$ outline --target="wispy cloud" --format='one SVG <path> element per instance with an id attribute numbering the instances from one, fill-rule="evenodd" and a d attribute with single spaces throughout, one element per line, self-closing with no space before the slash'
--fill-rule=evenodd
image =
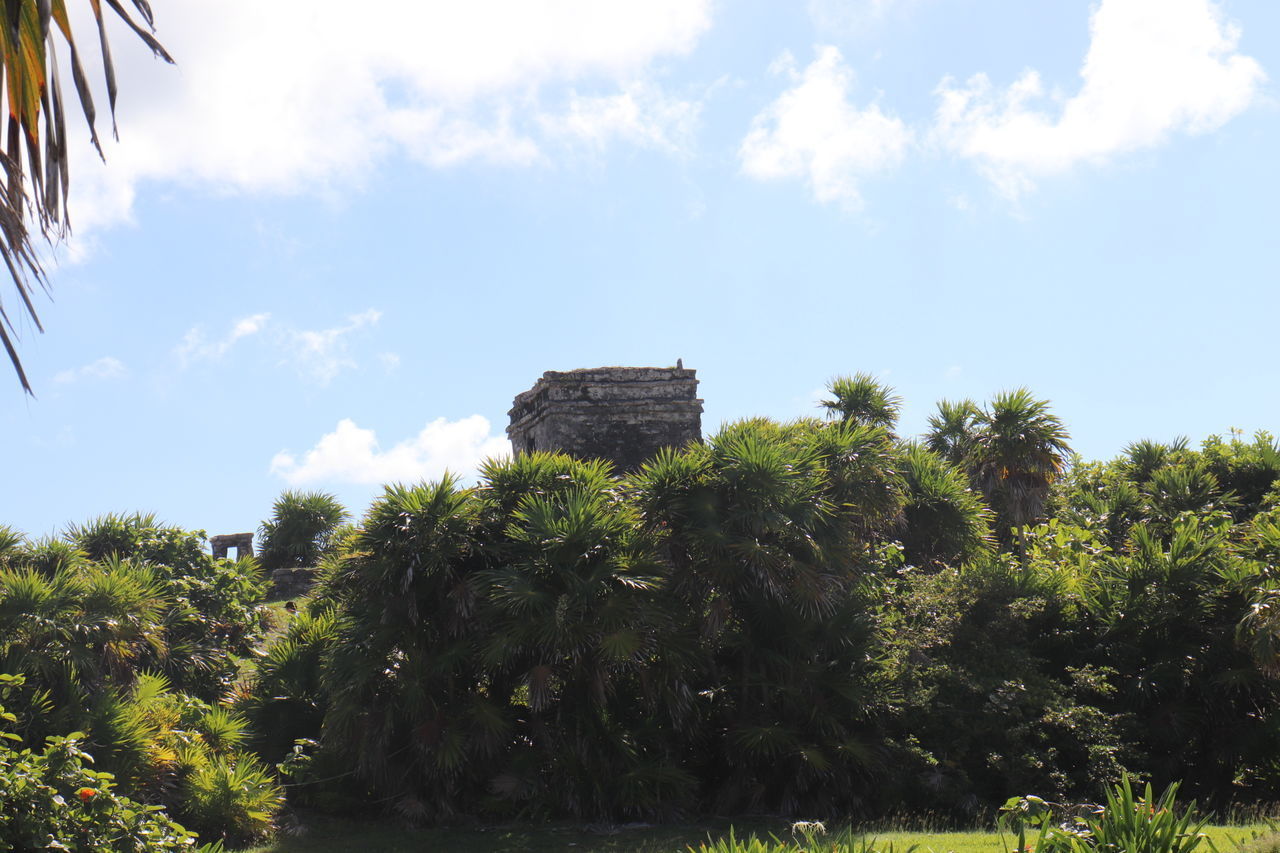
<path id="1" fill-rule="evenodd" d="M 225 336 L 210 340 L 200 326 L 191 328 L 174 351 L 179 367 L 184 369 L 198 362 L 215 362 L 221 360 L 240 342 L 255 336 L 262 338 L 267 346 L 279 353 L 279 365 L 293 368 L 302 378 L 327 386 L 341 372 L 360 366 L 352 350 L 352 340 L 360 330 L 375 326 L 382 316 L 379 310 L 370 308 L 362 312 L 348 316 L 343 324 L 321 329 L 300 329 L 271 318 L 269 313 L 254 314 L 234 321 Z M 388 372 L 399 364 L 399 356 L 388 351 L 377 354 L 377 359 Z"/>
<path id="2" fill-rule="evenodd" d="M 216 340 L 208 340 L 202 328 L 198 326 L 188 330 L 181 344 L 173 350 L 181 365 L 185 367 L 196 361 L 221 359 L 240 340 L 257 334 L 263 330 L 270 318 L 270 313 L 259 313 L 236 320 L 227 334 Z"/>
<path id="3" fill-rule="evenodd" d="M 357 366 L 355 361 L 349 354 L 348 338 L 357 331 L 377 324 L 381 317 L 381 311 L 371 308 L 363 312 L 350 316 L 344 325 L 320 330 L 287 330 L 283 343 L 286 350 L 286 361 L 294 366 L 300 374 L 323 385 L 327 384 L 342 371 Z"/>
<path id="4" fill-rule="evenodd" d="M 793 178 L 804 179 L 820 202 L 838 202 L 855 209 L 863 205 L 859 185 L 865 177 L 889 171 L 901 163 L 911 141 L 911 133 L 899 118 L 884 114 L 877 104 L 859 107 L 850 100 L 855 76 L 836 47 L 820 47 L 817 58 L 801 72 L 796 70 L 793 58 L 787 53 L 774 64 L 775 70 L 790 77 L 794 84 L 755 117 L 739 151 L 743 173 L 761 180 Z"/>
<path id="5" fill-rule="evenodd" d="M 616 94 L 586 96 L 572 91 L 566 111 L 556 114 L 545 114 L 540 121 L 543 128 L 549 135 L 566 140 L 579 141 L 599 150 L 615 141 L 676 153 L 690 151 L 702 103 L 670 96 L 651 83 L 638 82 L 627 86 Z"/>
<path id="6" fill-rule="evenodd" d="M 473 474 L 484 459 L 510 454 L 510 444 L 504 437 L 492 435 L 489 421 L 478 414 L 455 421 L 440 418 L 429 423 L 415 436 L 382 450 L 375 431 L 359 427 L 352 419 L 342 419 L 333 432 L 326 434 L 299 459 L 289 451 L 278 452 L 270 462 L 270 472 L 292 485 L 325 484 L 374 484 L 438 479 L 447 471 L 464 476 Z"/>
<path id="7" fill-rule="evenodd" d="M 1080 163 L 1103 163 L 1120 154 L 1161 144 L 1175 133 L 1199 134 L 1219 128 L 1255 101 L 1266 74 L 1257 61 L 1236 51 L 1241 30 L 1225 20 L 1220 6 L 1212 0 L 1101 0 L 1090 19 L 1091 42 L 1080 72 L 1082 84 L 1078 92 L 1067 98 L 1048 92 L 1038 72 L 1030 69 L 1005 90 L 996 88 L 985 74 L 977 74 L 961 86 L 949 79 L 942 82 L 934 136 L 947 150 L 974 161 L 1003 194 L 1014 198 L 1032 188 L 1037 178 L 1066 171 Z"/>
<path id="8" fill-rule="evenodd" d="M 128 370 L 122 362 L 114 357 L 106 356 L 79 367 L 61 371 L 54 376 L 54 382 L 64 384 L 87 379 L 110 380 L 122 379 L 128 375 Z"/>

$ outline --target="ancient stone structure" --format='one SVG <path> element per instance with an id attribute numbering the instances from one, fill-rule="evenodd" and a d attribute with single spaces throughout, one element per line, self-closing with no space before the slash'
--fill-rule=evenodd
<path id="1" fill-rule="evenodd" d="M 315 583 L 315 568 L 284 568 L 274 570 L 271 574 L 272 586 L 272 597 L 278 599 L 288 599 L 297 597 L 306 593 Z"/>
<path id="2" fill-rule="evenodd" d="M 253 533 L 239 533 L 213 536 L 209 537 L 213 559 L 224 559 L 228 557 L 228 551 L 231 547 L 236 549 L 236 558 L 240 559 L 254 556 L 253 543 Z"/>
<path id="3" fill-rule="evenodd" d="M 554 450 L 585 458 L 609 459 L 621 470 L 635 470 L 662 448 L 701 440 L 702 400 L 697 398 L 696 370 L 678 367 L 604 367 L 563 372 L 547 371 L 531 389 L 518 395 L 513 402 L 507 434 L 517 455 L 540 450 Z"/>

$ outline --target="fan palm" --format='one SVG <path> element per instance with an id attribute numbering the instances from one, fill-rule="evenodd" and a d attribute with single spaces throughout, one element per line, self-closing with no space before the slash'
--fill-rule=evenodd
<path id="1" fill-rule="evenodd" d="M 1141 485 L 1151 478 L 1156 471 L 1175 460 L 1179 454 L 1186 450 L 1187 439 L 1179 436 L 1170 445 L 1146 439 L 1133 442 L 1125 447 L 1124 456 L 1120 463 L 1121 470 L 1136 484 Z"/>
<path id="2" fill-rule="evenodd" d="M 988 408 L 978 411 L 975 421 L 977 429 L 968 453 L 968 467 L 972 477 L 1002 521 L 1002 532 L 1023 528 L 1040 517 L 1050 486 L 1064 470 L 1071 450 L 1068 443 L 1069 435 L 1060 419 L 1050 412 L 1047 401 L 1038 400 L 1025 387 L 997 395 Z"/>
<path id="3" fill-rule="evenodd" d="M 902 461 L 908 494 L 903 513 L 901 539 L 908 562 L 919 566 L 949 563 L 958 565 L 988 547 L 990 533 L 990 512 L 973 490 L 964 474 L 928 448 L 915 444 L 906 446 Z"/>
<path id="4" fill-rule="evenodd" d="M 474 573 L 485 565 L 485 555 L 477 538 L 479 504 L 472 489 L 462 489 L 449 477 L 439 482 L 411 487 L 391 485 L 369 509 L 361 531 L 333 583 L 341 600 L 334 644 L 325 661 L 321 684 L 330 704 L 324 722 L 324 740 L 355 762 L 360 778 L 398 801 L 403 810 L 417 816 L 447 816 L 470 798 L 482 795 L 491 759 L 504 746 L 507 721 L 502 710 L 476 688 L 484 681 L 471 652 L 477 629 Z"/>
<path id="5" fill-rule="evenodd" d="M 662 594 L 663 580 L 648 537 L 636 532 L 640 527 L 636 514 L 613 489 L 577 488 L 552 494 L 529 493 L 515 509 L 505 530 L 501 563 L 477 577 L 486 605 L 483 612 L 486 637 L 480 651 L 493 685 L 515 686 L 510 700 L 516 713 L 517 746 L 497 785 L 508 797 L 535 793 L 558 810 L 575 816 L 646 815 L 680 802 L 692 792 L 692 779 L 676 765 L 660 734 L 669 731 L 690 703 L 662 701 L 682 692 L 670 684 L 678 668 L 661 665 L 677 643 L 678 623 Z"/>
<path id="6" fill-rule="evenodd" d="M 73 36 L 66 0 L 0 0 L 0 72 L 9 118 L 5 149 L 0 155 L 6 185 L 0 205 L 0 256 L 12 279 L 24 313 L 41 329 L 32 298 L 36 287 L 48 288 L 46 279 L 27 221 L 33 218 L 44 238 L 52 240 L 67 234 L 68 147 L 62 86 L 57 58 L 57 33 L 68 47 L 74 84 L 93 144 L 102 154 L 95 127 L 96 111 L 78 46 Z M 153 13 L 147 0 L 131 0 L 142 23 L 137 22 L 119 0 L 106 0 L 106 4 L 156 55 L 168 62 L 174 61 L 148 30 L 153 27 Z M 108 43 L 106 18 L 100 0 L 90 0 L 101 46 L 103 71 L 114 126 L 116 80 Z M 15 347 L 16 321 L 0 302 L 0 340 L 26 393 L 33 392 Z"/>
<path id="7" fill-rule="evenodd" d="M 821 406 L 828 410 L 829 415 L 847 421 L 892 429 L 896 423 L 902 401 L 889 386 L 879 382 L 870 374 L 862 372 L 853 375 L 836 377 L 828 383 L 828 390 L 832 397 L 820 402 Z"/>
<path id="8" fill-rule="evenodd" d="M 875 759 L 875 744 L 860 732 L 872 705 L 867 674 L 867 608 L 858 579 L 858 552 L 866 534 L 898 512 L 902 489 L 882 428 L 851 423 L 782 425 L 760 420 L 730 425 L 706 444 L 661 454 L 637 475 L 639 501 L 647 523 L 660 538 L 670 573 L 670 587 L 698 624 L 708 656 L 699 695 L 704 724 L 696 739 L 699 768 L 712 808 L 794 809 L 799 802 L 830 804 L 856 795 L 853 775 Z"/>
<path id="9" fill-rule="evenodd" d="M 981 410 L 970 398 L 957 402 L 942 400 L 937 403 L 938 412 L 928 418 L 929 430 L 924 437 L 926 447 L 954 465 L 965 466 L 976 435 L 976 423 Z"/>
<path id="10" fill-rule="evenodd" d="M 335 536 L 340 526 L 349 516 L 347 510 L 331 493 L 286 491 L 274 502 L 272 518 L 262 522 L 259 530 L 261 546 L 258 556 L 259 563 L 266 569 L 275 569 L 285 567 L 313 567 L 332 549 Z"/>

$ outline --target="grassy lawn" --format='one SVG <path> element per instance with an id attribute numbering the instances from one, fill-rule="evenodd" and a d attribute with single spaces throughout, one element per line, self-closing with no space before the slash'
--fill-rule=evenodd
<path id="1" fill-rule="evenodd" d="M 427 851 L 476 853 L 572 851 L 576 853 L 687 853 L 689 846 L 727 833 L 730 825 L 722 822 L 671 826 L 628 826 L 595 829 L 578 825 L 512 826 L 465 829 L 408 829 L 383 822 L 357 822 L 314 816 L 306 818 L 299 834 L 284 835 L 266 846 L 253 848 L 251 853 L 339 853 L 343 851 L 366 851 L 372 853 L 420 853 Z M 867 832 L 883 850 L 891 841 L 896 853 L 902 853 L 915 844 L 919 853 L 1003 853 L 999 835 L 989 832 L 889 832 Z M 1244 826 L 1215 826 L 1206 830 L 1217 849 L 1225 853 L 1267 828 L 1263 823 Z M 740 838 L 752 832 L 763 836 L 771 832 L 784 839 L 789 833 L 787 823 L 775 821 L 741 822 L 735 822 L 735 834 Z"/>

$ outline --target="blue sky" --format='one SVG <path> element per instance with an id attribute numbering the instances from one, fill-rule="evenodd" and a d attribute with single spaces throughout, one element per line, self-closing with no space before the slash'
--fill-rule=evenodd
<path id="1" fill-rule="evenodd" d="M 1280 126 L 1274 76 L 1280 63 L 1280 5 L 1268 0 L 1111 0 L 1028 4 L 1025 0 L 648 0 L 381 4 L 382 17 L 350 21 L 335 0 L 187 0 L 156 6 L 158 33 L 180 65 L 163 67 L 120 31 L 114 42 L 121 83 L 120 142 L 108 146 L 105 166 L 79 150 L 72 163 L 75 239 L 61 249 L 42 335 L 25 330 L 21 349 L 38 396 L 26 400 L 11 376 L 0 431 L 10 454 L 0 520 L 39 536 L 102 512 L 144 510 L 212 534 L 254 529 L 284 487 L 331 490 L 360 513 L 384 482 L 469 472 L 483 455 L 502 450 L 509 401 L 547 369 L 675 363 L 699 369 L 706 431 L 743 415 L 806 416 L 830 376 L 863 370 L 879 374 L 905 398 L 902 432 L 920 433 L 935 402 L 1025 385 L 1051 401 L 1086 457 L 1109 458 L 1131 440 L 1280 428 L 1275 352 Z"/>

